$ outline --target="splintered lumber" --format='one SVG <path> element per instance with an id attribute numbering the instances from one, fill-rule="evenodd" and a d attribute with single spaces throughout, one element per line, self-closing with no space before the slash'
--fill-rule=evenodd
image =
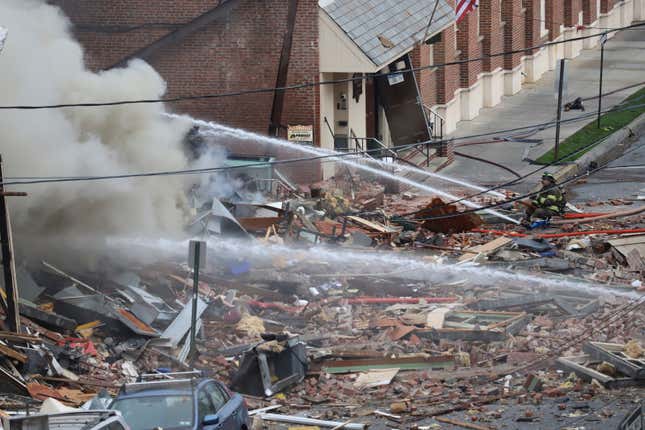
<path id="1" fill-rule="evenodd" d="M 25 363 L 27 362 L 27 356 L 7 346 L 0 343 L 0 354 L 5 356 L 6 357 L 16 360 L 24 364 Z"/>
<path id="2" fill-rule="evenodd" d="M 22 334 L 12 332 L 4 331 L 0 331 L 0 339 L 5 340 L 16 342 L 40 343 L 42 343 L 42 339 L 37 336 Z"/>
<path id="3" fill-rule="evenodd" d="M 511 243 L 512 243 L 512 239 L 507 238 L 502 236 L 484 244 L 473 247 L 467 249 L 468 254 L 459 257 L 458 261 L 460 262 L 469 261 L 475 258 L 478 254 L 482 254 L 487 255 Z"/>
<path id="4" fill-rule="evenodd" d="M 492 430 L 492 428 L 487 426 L 483 426 L 471 423 L 455 420 L 449 418 L 441 417 L 435 417 L 435 420 L 460 427 L 465 428 L 477 430 Z"/>
<path id="5" fill-rule="evenodd" d="M 400 228 L 395 228 L 389 227 L 377 222 L 373 221 L 367 220 L 363 218 L 355 216 L 347 216 L 346 218 L 357 224 L 374 231 L 385 234 L 390 233 L 396 233 L 400 231 Z"/>

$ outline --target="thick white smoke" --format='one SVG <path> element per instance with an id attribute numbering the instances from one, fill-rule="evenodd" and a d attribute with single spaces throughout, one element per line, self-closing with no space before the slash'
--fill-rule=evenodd
<path id="1" fill-rule="evenodd" d="M 87 108 L 71 108 L 47 110 L 4 110 L 0 112 L 0 146 L 5 177 L 101 175 L 185 169 L 187 161 L 182 142 L 190 126 L 189 122 L 162 116 L 164 108 L 159 104 Z M 166 90 L 165 82 L 150 66 L 141 61 L 134 61 L 126 68 L 95 74 L 84 67 L 82 48 L 69 33 L 69 22 L 59 9 L 38 0 L 0 0 L 0 25 L 9 30 L 4 49 L 0 54 L 0 105 L 32 105 L 159 98 Z M 165 176 L 154 178 L 100 182 L 81 182 L 13 187 L 28 192 L 30 196 L 10 199 L 13 225 L 17 233 L 47 236 L 75 234 L 99 237 L 114 234 L 171 234 L 180 231 L 184 221 L 186 178 Z"/>

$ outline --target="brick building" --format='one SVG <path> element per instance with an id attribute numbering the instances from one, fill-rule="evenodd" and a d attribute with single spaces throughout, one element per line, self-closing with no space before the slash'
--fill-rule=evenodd
<path id="1" fill-rule="evenodd" d="M 382 143 L 391 146 L 424 141 L 440 133 L 454 132 L 459 121 L 474 119 L 481 108 L 497 105 L 503 96 L 520 92 L 523 83 L 537 81 L 545 71 L 553 69 L 560 58 L 574 58 L 583 49 L 593 48 L 598 38 L 539 47 L 548 41 L 560 41 L 598 32 L 594 28 L 619 27 L 645 17 L 645 0 L 480 0 L 480 6 L 455 25 L 454 0 L 87 0 L 48 0 L 68 14 L 75 34 L 84 47 L 87 66 L 96 71 L 122 66 L 134 57 L 148 61 L 168 82 L 168 96 L 230 92 L 256 88 L 266 88 L 318 81 L 342 81 L 335 84 L 307 86 L 301 89 L 177 103 L 172 110 L 260 133 L 287 137 L 288 126 L 303 125 L 313 129 L 313 145 L 329 148 L 375 148 Z M 313 163 L 290 172 L 303 183 L 334 172 Z M 260 155 L 255 147 L 237 148 L 241 153 Z M 436 154 L 450 157 L 450 147 L 442 147 Z M 416 73 L 397 73 L 409 67 L 421 67 Z M 519 50 L 526 50 L 499 56 L 495 54 Z M 476 61 L 458 63 L 475 57 Z"/>

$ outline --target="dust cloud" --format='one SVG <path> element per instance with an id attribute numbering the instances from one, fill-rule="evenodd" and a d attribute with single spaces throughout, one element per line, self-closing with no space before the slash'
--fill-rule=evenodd
<path id="1" fill-rule="evenodd" d="M 21 177 L 107 175 L 184 169 L 189 165 L 183 142 L 191 126 L 190 121 L 163 116 L 165 107 L 159 103 L 110 107 L 72 108 L 41 110 L 1 110 L 0 115 L 0 149 L 5 177 Z M 165 93 L 166 84 L 159 74 L 145 62 L 136 60 L 125 68 L 93 73 L 85 68 L 82 48 L 69 31 L 70 23 L 58 8 L 36 0 L 1 0 L 0 5 L 0 26 L 9 29 L 5 44 L 0 56 L 0 105 L 35 105 L 159 98 Z M 95 239 L 112 235 L 170 236 L 181 232 L 186 213 L 186 190 L 199 178 L 164 176 L 143 179 L 14 186 L 9 189 L 29 192 L 29 197 L 11 198 L 10 205 L 15 239 L 38 238 L 42 239 L 91 237 Z"/>

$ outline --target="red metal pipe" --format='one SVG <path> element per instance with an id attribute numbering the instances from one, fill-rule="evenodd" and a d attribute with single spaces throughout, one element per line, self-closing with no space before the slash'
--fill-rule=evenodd
<path id="1" fill-rule="evenodd" d="M 582 236 L 598 234 L 617 235 L 635 233 L 645 233 L 645 228 L 639 228 L 635 229 L 613 230 L 595 230 L 571 232 L 544 234 L 536 234 L 535 237 L 540 238 L 556 238 L 563 237 Z M 472 232 L 482 233 L 515 237 L 526 237 L 530 235 L 515 232 L 498 230 L 478 229 L 473 229 Z"/>
<path id="2" fill-rule="evenodd" d="M 424 297 L 420 298 L 402 297 L 389 297 L 385 298 L 379 297 L 357 297 L 355 298 L 346 299 L 348 304 L 417 304 L 422 300 L 428 303 L 450 303 L 458 301 L 458 297 Z"/>
<path id="3" fill-rule="evenodd" d="M 645 228 L 640 228 L 636 229 L 612 230 L 597 230 L 585 231 L 573 232 L 561 233 L 545 234 L 539 235 L 536 237 L 543 238 L 554 238 L 576 236 L 581 236 L 597 234 L 617 235 L 633 233 L 645 233 Z"/>
<path id="4" fill-rule="evenodd" d="M 594 217 L 606 215 L 609 213 L 567 213 L 563 215 L 563 218 L 568 219 L 578 219 Z"/>

